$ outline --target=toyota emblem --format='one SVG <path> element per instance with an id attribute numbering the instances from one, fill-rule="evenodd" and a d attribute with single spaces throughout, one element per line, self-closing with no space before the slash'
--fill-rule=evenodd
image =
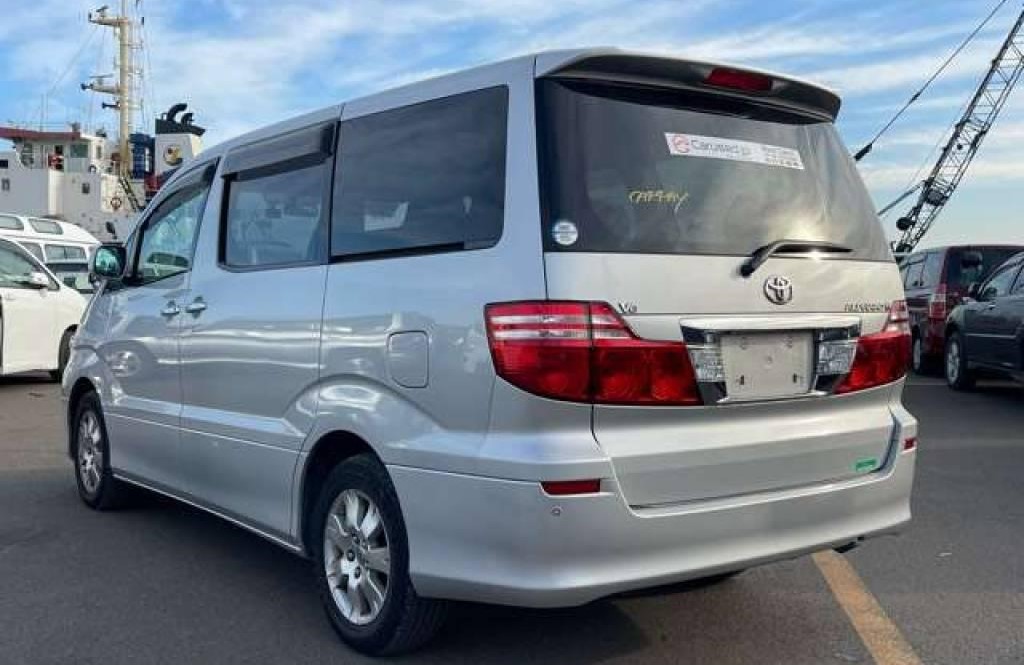
<path id="1" fill-rule="evenodd" d="M 770 276 L 765 280 L 763 289 L 768 300 L 777 305 L 784 305 L 790 302 L 793 296 L 793 287 L 790 279 L 782 276 Z"/>

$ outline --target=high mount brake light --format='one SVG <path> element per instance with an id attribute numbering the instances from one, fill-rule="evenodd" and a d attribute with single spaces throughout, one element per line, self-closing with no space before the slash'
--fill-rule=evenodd
<path id="1" fill-rule="evenodd" d="M 487 305 L 485 313 L 490 347 L 497 373 L 508 382 L 534 394 L 561 400 L 605 404 L 634 405 L 696 405 L 701 403 L 694 372 L 683 342 L 643 340 L 637 337 L 619 315 L 607 303 L 593 302 L 531 301 Z"/>
<path id="2" fill-rule="evenodd" d="M 754 92 L 770 92 L 773 86 L 773 79 L 766 75 L 738 70 L 719 67 L 712 69 L 703 82 L 707 85 L 722 88 Z"/>
<path id="3" fill-rule="evenodd" d="M 892 302 L 885 326 L 881 332 L 860 337 L 858 341 L 854 360 L 850 371 L 836 389 L 836 393 L 848 393 L 875 387 L 891 383 L 905 376 L 909 368 L 911 356 L 911 336 L 908 311 L 905 300 Z"/>

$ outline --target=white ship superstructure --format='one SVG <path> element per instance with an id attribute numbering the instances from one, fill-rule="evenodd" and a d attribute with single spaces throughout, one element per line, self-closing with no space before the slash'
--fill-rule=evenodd
<path id="1" fill-rule="evenodd" d="M 0 212 L 59 219 L 79 225 L 102 240 L 123 238 L 130 230 L 137 215 L 171 172 L 200 151 L 203 128 L 193 124 L 185 104 L 176 104 L 155 122 L 155 135 L 133 131 L 135 114 L 142 106 L 139 94 L 143 71 L 133 63 L 142 62 L 137 17 L 130 12 L 127 0 L 122 0 L 120 13 L 114 16 L 106 5 L 89 14 L 89 22 L 113 30 L 118 44 L 116 74 L 93 76 L 81 89 L 108 96 L 112 101 L 102 103 L 103 108 L 117 112 L 119 133 L 112 138 L 102 130 L 86 131 L 78 122 L 56 131 L 44 126 L 0 126 L 0 138 L 12 142 L 9 149 L 0 151 Z"/>

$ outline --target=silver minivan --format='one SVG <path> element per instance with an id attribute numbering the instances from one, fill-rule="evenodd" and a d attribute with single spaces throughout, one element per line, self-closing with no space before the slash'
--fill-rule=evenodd
<path id="1" fill-rule="evenodd" d="M 550 608 L 577 605 L 625 591 L 693 579 L 722 579 L 749 567 L 826 548 L 844 549 L 907 524 L 918 424 L 900 403 L 911 344 L 900 276 L 864 186 L 833 125 L 840 101 L 832 92 L 789 77 L 707 63 L 602 50 L 550 52 L 501 62 L 357 99 L 242 136 L 203 153 L 164 186 L 125 245 L 98 249 L 92 272 L 105 281 L 84 317 L 63 382 L 70 448 L 82 500 L 98 510 L 115 506 L 129 485 L 147 488 L 207 510 L 310 559 L 332 627 L 354 648 L 373 655 L 412 650 L 438 630 L 450 599 Z"/>

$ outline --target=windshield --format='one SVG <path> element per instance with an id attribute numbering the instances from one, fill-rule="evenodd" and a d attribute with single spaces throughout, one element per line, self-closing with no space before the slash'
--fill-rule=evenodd
<path id="1" fill-rule="evenodd" d="M 553 251 L 748 255 L 758 248 L 780 239 L 824 241 L 851 247 L 852 252 L 832 257 L 891 261 L 888 244 L 865 189 L 832 124 L 719 97 L 687 92 L 548 81 L 537 84 L 545 249 Z"/>

